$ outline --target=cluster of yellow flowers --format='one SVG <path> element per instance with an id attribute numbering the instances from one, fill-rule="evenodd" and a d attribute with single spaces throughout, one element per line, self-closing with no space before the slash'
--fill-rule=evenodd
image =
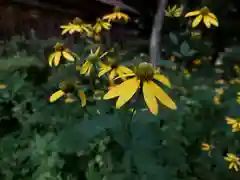
<path id="1" fill-rule="evenodd" d="M 224 157 L 224 161 L 225 159 L 229 164 L 228 168 L 230 169 L 234 169 L 235 171 L 239 171 L 240 167 L 240 157 L 232 153 L 227 153 L 227 156 Z M 240 119 L 236 119 L 229 117 L 225 117 L 225 121 L 226 120 L 228 125 L 231 125 L 232 129 L 232 132 L 240 132 Z M 201 148 L 203 151 L 207 151 L 209 154 L 210 155 L 212 150 L 216 147 L 210 143 L 203 143 L 201 144 Z"/>
<path id="2" fill-rule="evenodd" d="M 197 27 L 200 23 L 202 20 L 203 22 L 207 28 L 210 28 L 212 25 L 218 27 L 219 25 L 218 19 L 217 18 L 215 14 L 211 12 L 210 11 L 207 7 L 204 7 L 198 10 L 192 11 L 185 14 L 185 17 L 189 17 L 196 16 L 196 17 L 192 22 L 192 28 L 193 28 Z M 169 17 L 179 17 L 181 16 L 183 12 L 184 7 L 182 4 L 179 8 L 177 5 L 172 6 L 174 7 L 167 6 L 169 7 L 165 10 L 165 15 Z"/>
<path id="3" fill-rule="evenodd" d="M 167 77 L 159 73 L 159 70 L 155 69 L 150 63 L 144 62 L 138 64 L 134 70 L 120 64 L 115 60 L 108 56 L 110 52 L 103 52 L 100 46 L 94 50 L 90 49 L 90 53 L 81 66 L 77 65 L 76 69 L 79 70 L 81 75 L 90 76 L 94 70 L 98 70 L 97 74 L 98 79 L 107 74 L 110 86 L 108 92 L 103 97 L 103 99 L 111 99 L 117 97 L 116 108 L 120 108 L 134 97 L 135 94 L 142 94 L 148 108 L 156 116 L 158 112 L 158 105 L 157 100 L 159 100 L 162 104 L 171 109 L 175 109 L 177 108 L 174 102 L 162 89 L 155 81 L 157 81 L 165 85 L 170 88 L 171 85 Z M 112 25 L 110 22 L 123 19 L 126 23 L 129 19 L 128 15 L 115 8 L 113 13 L 103 16 L 103 18 L 98 18 L 95 25 L 86 24 L 77 17 L 71 24 L 61 26 L 63 29 L 62 34 L 68 33 L 71 34 L 79 32 L 91 37 L 102 32 L 102 30 L 109 30 Z M 71 94 L 76 94 L 82 102 L 82 106 L 86 106 L 86 96 L 82 87 L 77 85 L 77 83 L 69 83 L 65 82 L 60 85 L 60 89 L 58 90 L 50 96 L 50 102 L 53 102 L 62 97 L 66 97 L 64 102 L 72 102 Z M 78 55 L 72 52 L 61 43 L 57 43 L 54 48 L 55 51 L 49 56 L 49 66 L 59 66 L 61 58 L 65 58 L 67 61 L 72 62 L 78 59 Z M 121 80 L 121 84 L 115 84 L 114 80 Z M 97 40 L 94 37 L 93 40 Z"/>

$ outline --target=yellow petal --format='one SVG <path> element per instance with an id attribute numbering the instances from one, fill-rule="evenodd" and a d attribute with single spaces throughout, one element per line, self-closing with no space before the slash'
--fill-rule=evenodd
<path id="1" fill-rule="evenodd" d="M 177 108 L 175 103 L 173 101 L 158 85 L 151 81 L 148 83 L 151 85 L 152 91 L 158 100 L 164 105 L 171 109 L 175 109 Z"/>
<path id="2" fill-rule="evenodd" d="M 201 21 L 203 17 L 201 14 L 199 15 L 193 20 L 192 24 L 192 28 L 195 28 Z"/>
<path id="3" fill-rule="evenodd" d="M 80 74 L 86 74 L 86 73 L 90 67 L 90 63 L 87 61 L 85 61 L 85 62 L 82 66 L 80 70 Z"/>
<path id="4" fill-rule="evenodd" d="M 228 117 L 225 117 L 225 119 L 227 122 L 227 124 L 231 124 L 229 125 L 234 124 L 236 123 L 236 120 L 232 118 Z"/>
<path id="5" fill-rule="evenodd" d="M 54 51 L 51 55 L 50 53 L 49 59 L 48 57 L 49 66 L 52 67 L 53 60 L 55 56 L 56 51 L 55 53 Z"/>
<path id="6" fill-rule="evenodd" d="M 200 14 L 201 13 L 198 9 L 197 11 L 188 12 L 185 16 L 185 17 L 196 16 Z"/>
<path id="7" fill-rule="evenodd" d="M 64 91 L 60 90 L 57 91 L 50 96 L 49 100 L 51 103 L 54 102 L 60 98 L 65 94 Z"/>
<path id="8" fill-rule="evenodd" d="M 65 51 L 62 52 L 64 57 L 65 58 L 69 61 L 74 61 L 75 60 L 73 56 L 69 53 Z"/>
<path id="9" fill-rule="evenodd" d="M 208 17 L 208 21 L 213 25 L 217 27 L 219 26 L 218 21 L 218 20 L 209 16 Z"/>
<path id="10" fill-rule="evenodd" d="M 116 80 L 120 78 L 124 78 L 132 76 L 136 76 L 136 74 L 132 73 L 128 74 L 126 74 L 119 76 L 113 79 Z"/>
<path id="11" fill-rule="evenodd" d="M 131 99 L 138 89 L 138 88 L 140 84 L 140 80 L 139 80 L 136 78 L 132 78 L 132 79 L 124 81 L 121 85 L 122 85 L 121 91 L 119 93 L 119 97 L 116 103 L 116 108 L 120 108 L 122 106 Z"/>
<path id="12" fill-rule="evenodd" d="M 171 88 L 171 84 L 169 80 L 166 76 L 158 74 L 155 74 L 154 76 L 154 80 L 155 79 L 159 81 L 163 84 L 170 88 Z"/>
<path id="13" fill-rule="evenodd" d="M 152 89 L 151 84 L 147 83 L 149 82 L 144 82 L 143 85 L 143 93 L 144 99 L 151 113 L 154 113 L 152 114 L 157 115 L 158 113 L 158 106 L 157 101 L 154 95 L 154 93 L 152 93 Z"/>
<path id="14" fill-rule="evenodd" d="M 8 87 L 7 86 L 6 84 L 0 84 L 0 89 L 4 89 Z"/>
<path id="15" fill-rule="evenodd" d="M 86 104 L 86 96 L 84 91 L 80 90 L 79 89 L 78 94 L 81 100 L 82 107 L 84 107 Z"/>
<path id="16" fill-rule="evenodd" d="M 103 99 L 109 99 L 114 98 L 118 96 L 119 96 L 122 91 L 126 90 L 126 85 L 125 85 L 127 82 L 127 86 L 129 84 L 136 80 L 136 78 L 132 78 L 132 79 L 127 80 L 118 85 L 117 85 L 113 87 L 104 95 Z M 130 83 L 128 83 L 129 81 Z"/>
<path id="17" fill-rule="evenodd" d="M 57 66 L 59 65 L 60 60 L 62 53 L 60 52 L 56 52 L 54 58 L 53 62 L 54 60 L 54 65 Z"/>
<path id="18" fill-rule="evenodd" d="M 235 162 L 233 166 L 235 170 L 236 171 L 238 172 L 239 169 L 236 163 Z"/>
<path id="19" fill-rule="evenodd" d="M 118 70 L 123 72 L 125 74 L 129 74 L 133 73 L 133 71 L 125 66 L 118 66 L 117 70 L 118 68 Z"/>
<path id="20" fill-rule="evenodd" d="M 208 29 L 209 28 L 211 27 L 210 18 L 209 16 L 204 16 L 203 19 L 204 23 Z"/>
<path id="21" fill-rule="evenodd" d="M 215 19 L 217 20 L 217 19 L 216 15 L 210 12 L 209 11 L 208 16 L 210 16 Z"/>
<path id="22" fill-rule="evenodd" d="M 100 68 L 100 70 L 98 76 L 99 77 L 100 77 L 111 70 L 111 67 L 109 66 L 104 67 Z"/>
<path id="23" fill-rule="evenodd" d="M 112 72 L 109 73 L 109 80 L 112 81 L 116 75 L 116 70 L 114 69 L 110 71 Z"/>

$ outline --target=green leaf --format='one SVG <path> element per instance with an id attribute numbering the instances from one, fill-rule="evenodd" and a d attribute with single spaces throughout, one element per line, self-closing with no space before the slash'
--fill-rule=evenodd
<path id="1" fill-rule="evenodd" d="M 172 42 L 176 45 L 178 44 L 178 39 L 176 35 L 174 33 L 170 32 L 169 35 L 170 38 Z"/>

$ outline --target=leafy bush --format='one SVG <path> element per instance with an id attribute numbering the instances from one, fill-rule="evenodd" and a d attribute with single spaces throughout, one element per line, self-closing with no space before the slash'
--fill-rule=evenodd
<path id="1" fill-rule="evenodd" d="M 65 38 L 59 39 L 52 39 L 45 41 L 34 38 L 27 40 L 18 36 L 8 42 L 4 42 L 1 50 L 0 101 L 1 114 L 0 125 L 0 178 L 6 180 L 42 180 L 46 179 L 59 180 L 70 180 L 85 179 L 89 180 L 158 179 L 170 180 L 181 179 L 203 180 L 208 179 L 237 179 L 239 175 L 240 160 L 239 153 L 239 137 L 240 125 L 239 118 L 240 96 L 239 92 L 240 82 L 239 75 L 238 46 L 230 47 L 224 52 L 216 65 L 212 65 L 210 57 L 213 52 L 211 43 L 200 34 L 193 33 L 191 28 L 187 27 L 183 32 L 171 32 L 163 37 L 162 45 L 165 53 L 162 59 L 158 59 L 157 65 L 151 65 L 151 58 L 141 52 L 133 53 L 116 45 L 103 43 L 107 39 L 110 28 L 123 19 L 125 23 L 129 21 L 128 15 L 116 9 L 113 13 L 98 19 L 95 25 L 87 24 L 77 18 L 67 25 L 63 25 L 63 36 L 71 34 Z M 198 15 L 191 26 L 196 27 L 202 18 L 208 29 L 212 25 L 221 26 L 214 14 L 205 7 L 199 10 L 189 13 L 185 16 Z M 183 11 L 183 6 L 169 6 L 166 10 L 166 15 L 170 18 L 184 18 Z M 55 49 L 50 53 L 52 45 Z"/>

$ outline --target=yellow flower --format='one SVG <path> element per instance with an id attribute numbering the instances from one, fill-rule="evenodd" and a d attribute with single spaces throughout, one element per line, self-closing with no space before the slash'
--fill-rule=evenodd
<path id="1" fill-rule="evenodd" d="M 178 5 L 174 5 L 173 7 L 168 6 L 167 10 L 165 10 L 165 16 L 170 17 L 180 17 L 182 15 L 183 9 L 183 5 L 182 5 L 179 7 L 176 6 Z"/>
<path id="2" fill-rule="evenodd" d="M 167 77 L 163 75 L 156 73 L 153 68 L 152 64 L 144 62 L 139 64 L 137 68 L 135 73 L 130 73 L 122 76 L 126 77 L 130 77 L 132 78 L 126 80 L 120 84 L 113 87 L 105 94 L 103 98 L 106 99 L 111 99 L 117 97 L 118 97 L 116 104 L 116 108 L 119 108 L 129 101 L 138 90 L 139 89 L 141 90 L 146 104 L 151 112 L 155 115 L 159 114 L 158 113 L 158 106 L 157 99 L 164 105 L 171 109 L 175 109 L 177 108 L 175 104 L 172 100 L 153 80 L 155 80 L 159 81 L 165 85 L 169 87 L 171 87 L 171 85 Z"/>
<path id="3" fill-rule="evenodd" d="M 229 167 L 227 168 L 232 169 L 236 170 L 234 171 L 239 171 L 240 162 L 240 158 L 236 156 L 236 155 L 231 153 L 227 153 L 227 156 L 224 157 L 225 160 L 229 162 Z"/>
<path id="4" fill-rule="evenodd" d="M 201 64 L 201 59 L 197 59 L 193 61 L 193 64 L 197 65 Z"/>
<path id="5" fill-rule="evenodd" d="M 217 81 L 216 79 L 215 84 L 222 85 L 226 84 L 225 80 L 221 79 L 218 80 Z"/>
<path id="6" fill-rule="evenodd" d="M 7 87 L 7 85 L 5 84 L 0 83 L 0 89 L 6 89 Z"/>
<path id="7" fill-rule="evenodd" d="M 65 98 L 66 96 L 65 101 L 67 103 L 72 102 L 75 100 L 71 97 L 71 93 L 75 93 L 74 92 L 76 88 L 74 84 L 70 83 L 62 82 L 61 84 L 60 82 L 60 87 L 59 87 L 60 89 L 55 92 L 51 95 L 49 99 L 50 103 L 52 103 L 64 96 Z M 82 106 L 83 108 L 86 104 L 86 96 L 83 90 L 77 90 L 77 93 L 81 100 Z"/>
<path id="8" fill-rule="evenodd" d="M 239 132 L 240 130 L 240 120 L 238 119 L 234 119 L 229 117 L 225 117 L 225 119 L 227 122 L 227 124 L 232 126 L 232 132 Z"/>
<path id="9" fill-rule="evenodd" d="M 88 34 L 91 34 L 91 25 L 89 24 L 84 23 L 80 18 L 76 17 L 71 23 L 68 23 L 68 25 L 63 25 L 59 27 L 64 30 L 62 32 L 61 34 L 63 35 L 67 33 L 72 34 L 75 32 L 83 33 L 84 32 Z"/>
<path id="10" fill-rule="evenodd" d="M 94 24 L 93 29 L 96 34 L 100 33 L 103 29 L 108 30 L 111 28 L 111 24 L 110 23 L 103 20 L 99 18 L 98 18 L 95 25 Z"/>
<path id="11" fill-rule="evenodd" d="M 125 74 L 129 74 L 133 73 L 133 71 L 125 66 L 120 65 L 114 61 L 110 59 L 109 60 L 109 65 L 103 64 L 101 66 L 98 76 L 100 77 L 108 72 L 109 72 L 109 76 L 108 77 L 110 82 L 112 82 L 115 77 L 124 75 Z"/>
<path id="12" fill-rule="evenodd" d="M 221 98 L 219 95 L 215 95 L 213 99 L 214 104 L 219 105 L 221 104 L 221 100 L 220 102 Z"/>
<path id="13" fill-rule="evenodd" d="M 216 88 L 215 91 L 215 93 L 219 95 L 223 95 L 224 94 L 224 90 L 221 88 Z"/>
<path id="14" fill-rule="evenodd" d="M 240 84 L 240 79 L 239 78 L 235 78 L 233 79 L 232 79 L 228 82 L 231 84 Z"/>
<path id="15" fill-rule="evenodd" d="M 208 151 L 208 152 L 212 150 L 214 147 L 213 145 L 206 143 L 202 143 L 201 145 L 201 149 L 204 151 Z"/>
<path id="16" fill-rule="evenodd" d="M 240 69 L 239 65 L 235 64 L 234 67 L 236 73 L 240 73 Z"/>
<path id="17" fill-rule="evenodd" d="M 104 16 L 103 15 L 103 20 L 108 20 L 110 22 L 117 20 L 122 20 L 122 19 L 126 22 L 128 22 L 130 18 L 129 17 L 128 15 L 122 12 L 121 12 L 119 8 L 114 8 L 114 12 L 110 14 L 108 14 Z"/>
<path id="18" fill-rule="evenodd" d="M 184 74 L 187 79 L 189 79 L 191 77 L 191 73 L 186 69 L 184 69 Z"/>
<path id="19" fill-rule="evenodd" d="M 95 65 L 97 65 L 101 66 L 102 64 L 100 60 L 108 54 L 108 52 L 104 52 L 104 53 L 100 55 L 101 49 L 99 46 L 94 53 L 91 49 L 90 55 L 87 58 L 85 62 L 82 66 L 80 70 L 80 74 L 86 74 L 84 75 L 89 76 L 91 72 Z"/>
<path id="20" fill-rule="evenodd" d="M 55 65 L 53 66 L 58 66 L 60 62 L 60 60 L 62 56 L 67 60 L 73 62 L 75 60 L 72 54 L 74 53 L 70 52 L 71 51 L 63 46 L 65 45 L 61 43 L 57 43 L 54 48 L 55 50 L 56 51 L 51 54 L 50 55 L 48 59 L 49 63 L 50 66 Z"/>
<path id="21" fill-rule="evenodd" d="M 190 12 L 188 12 L 185 16 L 185 17 L 196 16 L 198 16 L 193 20 L 192 25 L 193 29 L 194 28 L 199 25 L 199 24 L 203 19 L 203 21 L 207 28 L 210 28 L 212 24 L 213 25 L 217 27 L 219 26 L 218 20 L 215 14 L 211 13 L 207 7 L 204 7 L 199 10 L 194 11 Z"/>

